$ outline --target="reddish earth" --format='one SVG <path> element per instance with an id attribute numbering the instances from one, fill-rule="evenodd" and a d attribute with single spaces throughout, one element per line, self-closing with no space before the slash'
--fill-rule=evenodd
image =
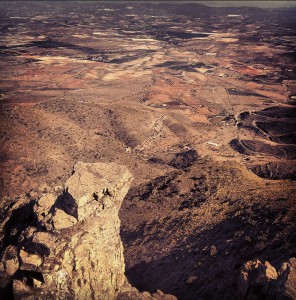
<path id="1" fill-rule="evenodd" d="M 3 218 L 8 207 L 22 196 L 35 199 L 45 191 L 52 191 L 63 185 L 77 161 L 92 162 L 114 162 L 127 166 L 135 178 L 130 191 L 124 201 L 120 215 L 128 279 L 139 289 L 153 291 L 159 289 L 183 299 L 233 299 L 236 294 L 239 271 L 247 260 L 254 259 L 267 260 L 277 267 L 285 260 L 296 255 L 295 212 L 296 189 L 295 100 L 296 85 L 295 68 L 295 15 L 289 10 L 267 10 L 244 8 L 213 9 L 195 4 L 172 4 L 168 10 L 164 4 L 134 3 L 129 5 L 114 3 L 93 3 L 1 2 L 0 75 L 0 122 L 1 212 Z"/>

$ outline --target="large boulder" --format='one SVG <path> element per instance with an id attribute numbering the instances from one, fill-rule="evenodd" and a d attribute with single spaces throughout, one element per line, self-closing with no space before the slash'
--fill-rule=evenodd
<path id="1" fill-rule="evenodd" d="M 130 299 L 134 297 L 142 298 L 139 292 L 130 286 L 125 276 L 125 268 L 122 243 L 120 237 L 120 223 L 118 214 L 122 201 L 130 186 L 133 177 L 126 167 L 112 163 L 108 164 L 100 163 L 86 163 L 78 162 L 75 167 L 73 175 L 66 182 L 64 191 L 60 195 L 48 194 L 43 195 L 31 208 L 31 215 L 18 231 L 16 240 L 11 239 L 8 235 L 7 240 L 13 241 L 14 245 L 8 245 L 1 259 L 0 274 L 4 286 L 12 286 L 13 292 L 14 299 L 32 299 L 36 298 L 53 299 L 117 299 Z M 156 297 L 147 293 L 146 299 L 166 299 L 162 294 Z M 172 295 L 167 299 L 176 299 Z M 12 223 L 18 220 L 14 219 Z"/>

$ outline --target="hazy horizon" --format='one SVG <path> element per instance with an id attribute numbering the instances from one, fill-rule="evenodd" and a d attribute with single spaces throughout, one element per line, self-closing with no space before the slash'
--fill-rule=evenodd
<path id="1" fill-rule="evenodd" d="M 257 1 L 251 0 L 249 1 L 192 1 L 204 4 L 205 4 L 209 6 L 213 6 L 217 7 L 222 6 L 220 7 L 227 6 L 248 6 L 264 8 L 271 8 L 292 7 L 296 7 L 296 1 Z"/>
<path id="2" fill-rule="evenodd" d="M 142 0 L 134 2 L 157 2 L 178 3 L 198 3 L 214 7 L 233 7 L 246 6 L 250 7 L 269 8 L 285 8 L 296 7 L 296 1 L 273 1 L 267 0 L 268 1 L 247 0 L 240 0 L 234 1 L 236 0 L 228 1 L 229 0 L 223 1 L 225 0 L 219 1 L 212 0 L 204 1 L 193 1 L 195 0 L 189 1 L 177 1 L 179 0 L 173 1 L 153 1 L 149 1 Z"/>
<path id="3" fill-rule="evenodd" d="M 212 7 L 236 7 L 245 6 L 249 7 L 270 8 L 289 8 L 296 7 L 296 0 L 290 1 L 284 0 L 286 1 L 277 1 L 263 0 L 259 1 L 255 0 L 224 0 L 219 1 L 217 0 L 206 0 L 202 1 L 196 0 L 198 1 L 192 0 L 159 0 L 161 1 L 155 0 L 114 0 L 116 1 L 110 0 L 102 0 L 104 1 L 96 0 L 80 0 L 76 1 L 60 0 L 59 2 L 78 2 L 76 3 L 83 2 L 109 2 L 122 3 L 126 2 L 131 3 L 131 2 L 138 3 L 136 2 L 159 3 L 180 3 L 178 4 L 187 3 L 197 3 L 206 5 Z M 47 2 L 56 2 L 56 0 L 34 1 L 19 1 L 22 2 L 40 2 L 38 3 Z"/>

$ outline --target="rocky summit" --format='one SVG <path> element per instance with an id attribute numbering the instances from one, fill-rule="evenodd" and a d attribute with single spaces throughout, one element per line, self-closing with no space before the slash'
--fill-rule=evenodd
<path id="1" fill-rule="evenodd" d="M 120 237 L 120 224 L 118 213 L 123 199 L 128 190 L 133 177 L 126 167 L 115 164 L 93 163 L 78 162 L 75 166 L 73 174 L 68 180 L 62 193 L 58 195 L 46 193 L 36 200 L 19 202 L 17 207 L 11 207 L 6 219 L 2 224 L 3 236 L 3 253 L 0 266 L 1 270 L 0 276 L 3 296 L 18 299 L 122 299 L 175 299 L 175 297 L 165 295 L 159 290 L 153 295 L 146 293 L 140 294 L 136 289 L 131 287 L 124 274 L 125 268 L 122 243 Z"/>

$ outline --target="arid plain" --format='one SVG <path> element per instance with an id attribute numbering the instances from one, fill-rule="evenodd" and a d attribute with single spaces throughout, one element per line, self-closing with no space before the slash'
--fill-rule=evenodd
<path id="1" fill-rule="evenodd" d="M 43 193 L 60 191 L 78 161 L 90 163 L 101 162 L 125 165 L 133 175 L 134 179 L 120 211 L 121 229 L 127 277 L 136 288 L 152 292 L 158 289 L 183 299 L 231 299 L 236 295 L 240 270 L 245 262 L 252 259 L 268 261 L 277 268 L 285 261 L 296 256 L 295 206 L 296 196 L 296 132 L 295 128 L 296 96 L 295 33 L 296 15 L 294 9 L 265 10 L 257 8 L 211 8 L 198 4 L 78 2 L 1 2 L 0 73 L 1 83 L 0 116 L 1 215 L 3 220 L 14 203 L 39 198 Z M 1 249 L 7 245 L 2 240 Z"/>

